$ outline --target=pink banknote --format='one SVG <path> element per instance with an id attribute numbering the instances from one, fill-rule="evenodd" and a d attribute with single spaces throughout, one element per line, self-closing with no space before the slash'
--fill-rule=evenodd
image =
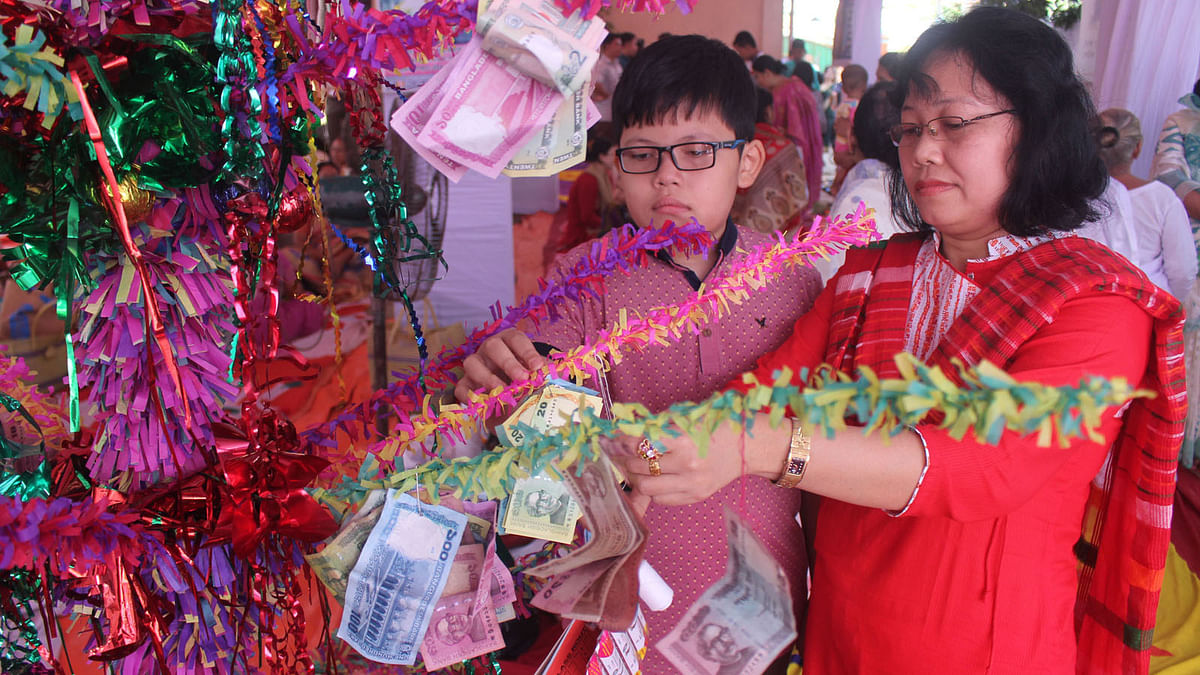
<path id="1" fill-rule="evenodd" d="M 551 119 L 563 100 L 561 92 L 519 72 L 482 50 L 479 39 L 475 37 L 456 58 L 453 69 L 442 82 L 431 81 L 419 92 L 439 101 L 417 138 L 418 144 L 489 177 L 497 177 L 518 150 L 528 143 Z"/>

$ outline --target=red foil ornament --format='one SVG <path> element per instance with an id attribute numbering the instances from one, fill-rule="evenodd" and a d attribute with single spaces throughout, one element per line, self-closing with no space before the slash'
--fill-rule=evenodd
<path id="1" fill-rule="evenodd" d="M 329 463 L 326 459 L 297 452 L 299 442 L 293 425 L 268 408 L 247 405 L 243 410 L 241 430 L 225 425 L 214 429 L 218 437 L 218 453 L 227 484 L 227 494 L 222 507 L 215 534 L 215 541 L 232 541 L 234 554 L 250 559 L 260 543 L 272 534 L 307 542 L 316 542 L 328 538 L 337 530 L 337 523 L 326 508 L 320 505 L 304 490 Z"/>
<path id="2" fill-rule="evenodd" d="M 281 233 L 290 233 L 309 227 L 315 215 L 312 198 L 303 191 L 294 191 L 283 196 L 278 209 L 276 224 L 277 231 Z"/>

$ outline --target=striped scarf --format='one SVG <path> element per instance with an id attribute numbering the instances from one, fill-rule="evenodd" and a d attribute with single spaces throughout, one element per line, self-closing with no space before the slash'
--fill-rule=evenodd
<path id="1" fill-rule="evenodd" d="M 1051 322 L 1066 301 L 1085 292 L 1098 291 L 1128 297 L 1154 318 L 1153 353 L 1142 386 L 1158 392 L 1154 399 L 1136 399 L 1128 409 L 1104 473 L 1092 484 L 1080 540 L 1075 550 L 1081 566 L 1076 613 L 1078 673 L 1147 673 L 1155 616 L 1168 547 L 1177 458 L 1186 407 L 1182 337 L 1183 314 L 1179 303 L 1124 259 L 1090 240 L 1067 236 L 1014 255 L 955 321 L 929 360 L 953 377 L 955 359 L 969 366 L 986 360 L 1006 368 L 1022 344 Z M 905 233 L 885 243 L 852 251 L 838 277 L 825 360 L 846 372 L 859 365 L 871 366 L 882 378 L 898 375 L 892 357 L 905 349 L 904 327 L 912 292 L 913 263 L 926 235 Z"/>

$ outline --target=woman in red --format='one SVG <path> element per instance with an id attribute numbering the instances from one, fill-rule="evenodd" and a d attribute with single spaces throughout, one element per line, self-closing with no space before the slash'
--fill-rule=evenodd
<path id="1" fill-rule="evenodd" d="M 909 52 L 899 82 L 901 123 L 890 131 L 902 165 L 892 184 L 894 212 L 916 231 L 852 253 L 788 342 L 759 362 L 756 373 L 764 382 L 785 365 L 794 371 L 826 362 L 845 372 L 868 365 L 883 377 L 897 376 L 893 355 L 907 351 L 952 373 L 952 361 L 998 363 L 1018 380 L 1075 386 L 1085 377 L 1124 378 L 1158 394 L 1106 414 L 1095 439 L 1075 438 L 1068 447 L 1037 447 L 1036 438 L 1006 431 L 996 446 L 952 438 L 934 424 L 919 424 L 889 441 L 852 430 L 827 438 L 794 421 L 772 429 L 764 418 L 745 439 L 728 427 L 719 428 L 703 459 L 686 436 L 670 442 L 654 476 L 647 461 L 623 460 L 639 491 L 666 505 L 701 500 L 745 471 L 822 496 L 805 645 L 805 675 L 832 673 L 1141 673 L 1147 670 L 1157 597 L 1167 549 L 1175 466 L 1184 410 L 1181 307 L 1125 259 L 1070 232 L 1097 215 L 1088 204 L 1102 193 L 1105 173 L 1089 133 L 1094 107 L 1074 72 L 1069 48 L 1050 27 L 1019 13 L 987 7 L 927 30 Z"/>

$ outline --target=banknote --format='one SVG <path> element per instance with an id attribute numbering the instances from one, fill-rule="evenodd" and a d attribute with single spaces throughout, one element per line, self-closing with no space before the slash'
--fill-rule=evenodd
<path id="1" fill-rule="evenodd" d="M 385 490 L 373 490 L 368 495 L 358 512 L 344 522 L 337 533 L 325 546 L 321 551 L 306 556 L 306 560 L 318 578 L 334 595 L 340 604 L 344 600 L 348 578 L 383 510 L 386 494 Z"/>
<path id="2" fill-rule="evenodd" d="M 581 505 L 585 527 L 590 531 L 590 539 L 563 557 L 551 560 L 528 570 L 529 575 L 544 578 L 582 567 L 595 561 L 623 556 L 635 549 L 646 538 L 646 531 L 630 507 L 615 479 L 607 460 L 586 463 L 577 477 L 574 472 L 567 472 L 565 478 L 568 489 Z"/>
<path id="3" fill-rule="evenodd" d="M 481 49 L 479 37 L 475 37 L 456 57 L 454 70 L 431 95 L 439 99 L 430 119 L 416 138 L 419 144 L 489 177 L 497 177 L 517 151 L 550 120 L 564 97 L 557 90 L 515 70 Z"/>
<path id="4" fill-rule="evenodd" d="M 535 391 L 528 396 L 517 406 L 506 420 L 496 427 L 497 438 L 508 447 L 519 447 L 524 444 L 528 437 L 528 428 L 532 421 L 532 411 L 536 406 L 540 396 L 540 391 Z"/>
<path id="5" fill-rule="evenodd" d="M 489 582 L 489 592 L 498 622 L 502 623 L 516 618 L 515 603 L 517 599 L 512 574 L 496 552 L 496 529 L 495 525 L 498 515 L 498 504 L 494 501 L 463 502 L 463 508 L 470 522 L 478 522 L 482 532 L 481 540 L 484 545 L 484 556 L 486 560 L 483 570 L 483 575 Z"/>
<path id="6" fill-rule="evenodd" d="M 381 514 L 349 576 L 344 613 L 337 635 L 369 660 L 385 663 L 412 665 L 429 626 L 435 604 L 442 594 L 466 524 L 465 515 L 444 507 L 421 503 L 413 497 L 390 488 Z"/>
<path id="7" fill-rule="evenodd" d="M 478 587 L 484 567 L 485 553 L 483 544 L 461 544 L 452 565 L 443 589 L 443 595 L 453 595 L 475 591 Z"/>
<path id="8" fill-rule="evenodd" d="M 599 57 L 599 47 L 607 33 L 600 18 L 586 19 L 583 12 L 575 12 L 567 16 L 550 0 L 491 0 L 480 4 L 478 31 L 483 37 L 482 48 L 524 73 L 566 95 L 585 89 L 585 83 Z"/>
<path id="9" fill-rule="evenodd" d="M 429 628 L 421 645 L 420 651 L 426 670 L 431 671 L 503 648 L 505 644 L 490 599 L 485 595 L 482 602 L 477 604 L 474 592 L 444 596 L 435 607 Z"/>
<path id="10" fill-rule="evenodd" d="M 611 561 L 602 560 L 588 564 L 581 568 L 552 577 L 544 587 L 531 600 L 532 605 L 550 613 L 562 615 L 572 611 L 583 593 L 604 576 L 613 566 Z M 587 621 L 595 621 L 599 619 L 598 610 L 594 617 L 581 619 Z"/>
<path id="11" fill-rule="evenodd" d="M 504 526 L 507 533 L 570 544 L 574 537 L 575 524 L 580 516 L 579 504 L 570 494 L 563 482 L 540 476 L 535 476 L 516 480 L 506 510 Z"/>
<path id="12" fill-rule="evenodd" d="M 599 580 L 582 593 L 571 610 L 562 614 L 566 618 L 586 619 L 592 621 L 605 630 L 622 630 L 632 622 L 638 607 L 638 586 L 637 571 L 644 556 L 645 541 L 643 540 L 634 550 L 620 557 Z M 575 572 L 567 572 L 567 577 Z"/>
<path id="13" fill-rule="evenodd" d="M 729 552 L 726 574 L 701 595 L 676 626 L 655 646 L 683 671 L 700 675 L 748 675 L 760 673 L 784 650 L 795 641 L 796 630 L 788 581 L 781 567 L 749 528 L 730 509 L 725 510 L 725 522 Z"/>
<path id="14" fill-rule="evenodd" d="M 515 177 L 530 176 L 550 176 L 569 168 L 583 161 L 586 154 L 587 131 L 589 127 L 588 106 L 590 99 L 585 88 L 567 95 L 551 120 L 527 143 L 518 150 L 503 170 L 504 174 Z"/>
<path id="15" fill-rule="evenodd" d="M 467 171 L 467 167 L 426 146 L 419 141 L 419 136 L 432 117 L 435 109 L 440 102 L 445 84 L 453 69 L 452 62 L 445 65 L 400 106 L 392 116 L 390 122 L 391 128 L 427 162 L 454 182 L 458 182 Z"/>
<path id="16" fill-rule="evenodd" d="M 497 430 L 501 440 L 511 447 L 519 447 L 526 441 L 530 432 L 541 434 L 580 419 L 578 411 L 583 408 L 591 410 L 594 414 L 599 413 L 602 407 L 602 399 L 595 391 L 560 380 L 550 380 L 546 385 L 522 402 Z"/>

